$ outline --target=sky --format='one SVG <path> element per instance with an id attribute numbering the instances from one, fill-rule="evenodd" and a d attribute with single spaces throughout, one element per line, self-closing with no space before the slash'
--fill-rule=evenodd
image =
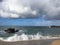
<path id="1" fill-rule="evenodd" d="M 45 26 L 56 25 L 60 26 L 60 0 L 0 0 L 0 25 L 9 25 L 7 26 L 12 25 L 17 26 L 15 25 L 20 26 Z"/>
<path id="2" fill-rule="evenodd" d="M 44 20 L 40 18 L 27 18 L 29 19 L 25 18 L 24 19 L 22 18 L 13 19 L 7 18 L 0 18 L 0 26 L 49 26 L 53 25 L 60 26 L 60 20 Z"/>
<path id="3" fill-rule="evenodd" d="M 9 26 L 13 25 L 16 26 L 14 25 L 23 26 L 39 26 L 43 23 L 45 26 L 47 22 L 47 24 L 48 26 L 49 24 L 48 23 L 51 23 L 47 21 L 48 22 L 44 21 L 41 19 L 37 18 L 31 19 L 32 18 L 25 19 L 27 18 L 23 19 L 24 18 L 20 19 L 21 18 L 15 19 L 11 19 L 7 18 L 9 19 L 5 18 L 0 18 L 0 25 L 11 25 Z M 45 23 L 44 24 L 44 22 L 45 22 Z"/>

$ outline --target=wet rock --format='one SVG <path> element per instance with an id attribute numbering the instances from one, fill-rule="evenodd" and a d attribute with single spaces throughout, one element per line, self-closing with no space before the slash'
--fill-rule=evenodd
<path id="1" fill-rule="evenodd" d="M 5 32 L 10 33 L 14 33 L 19 31 L 20 30 L 16 30 L 13 28 L 9 28 L 6 30 L 4 30 Z"/>

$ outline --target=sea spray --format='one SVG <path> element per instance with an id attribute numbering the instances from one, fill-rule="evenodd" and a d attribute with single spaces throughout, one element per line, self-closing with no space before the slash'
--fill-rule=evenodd
<path id="1" fill-rule="evenodd" d="M 5 38 L 0 37 L 0 40 L 8 42 L 12 42 L 19 41 L 23 41 L 36 40 L 40 40 L 53 39 L 60 39 L 60 37 L 55 37 L 47 36 L 43 36 L 38 33 L 35 35 L 29 35 L 22 33 L 24 34 L 18 35 L 19 34 L 14 34 L 14 35 L 4 39 Z"/>

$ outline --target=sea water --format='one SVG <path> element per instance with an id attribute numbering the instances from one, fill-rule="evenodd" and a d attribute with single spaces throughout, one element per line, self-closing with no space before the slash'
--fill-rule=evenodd
<path id="1" fill-rule="evenodd" d="M 35 40 L 39 40 L 52 39 L 59 39 L 60 37 L 60 28 L 49 28 L 49 26 L 0 26 L 0 40 L 8 42 L 20 41 L 24 41 Z M 9 28 L 14 28 L 15 30 L 19 30 L 19 32 L 13 33 L 7 33 L 3 31 Z"/>

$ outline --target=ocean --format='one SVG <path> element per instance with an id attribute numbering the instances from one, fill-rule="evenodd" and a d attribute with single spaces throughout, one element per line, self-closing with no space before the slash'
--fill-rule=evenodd
<path id="1" fill-rule="evenodd" d="M 60 38 L 60 28 L 49 28 L 49 26 L 0 26 L 0 40 L 8 42 L 12 42 L 19 41 L 23 41 L 36 40 L 40 40 L 51 39 L 55 39 Z M 9 28 L 14 28 L 15 30 L 19 30 L 19 32 L 13 33 L 7 33 L 3 31 L 8 29 Z"/>

